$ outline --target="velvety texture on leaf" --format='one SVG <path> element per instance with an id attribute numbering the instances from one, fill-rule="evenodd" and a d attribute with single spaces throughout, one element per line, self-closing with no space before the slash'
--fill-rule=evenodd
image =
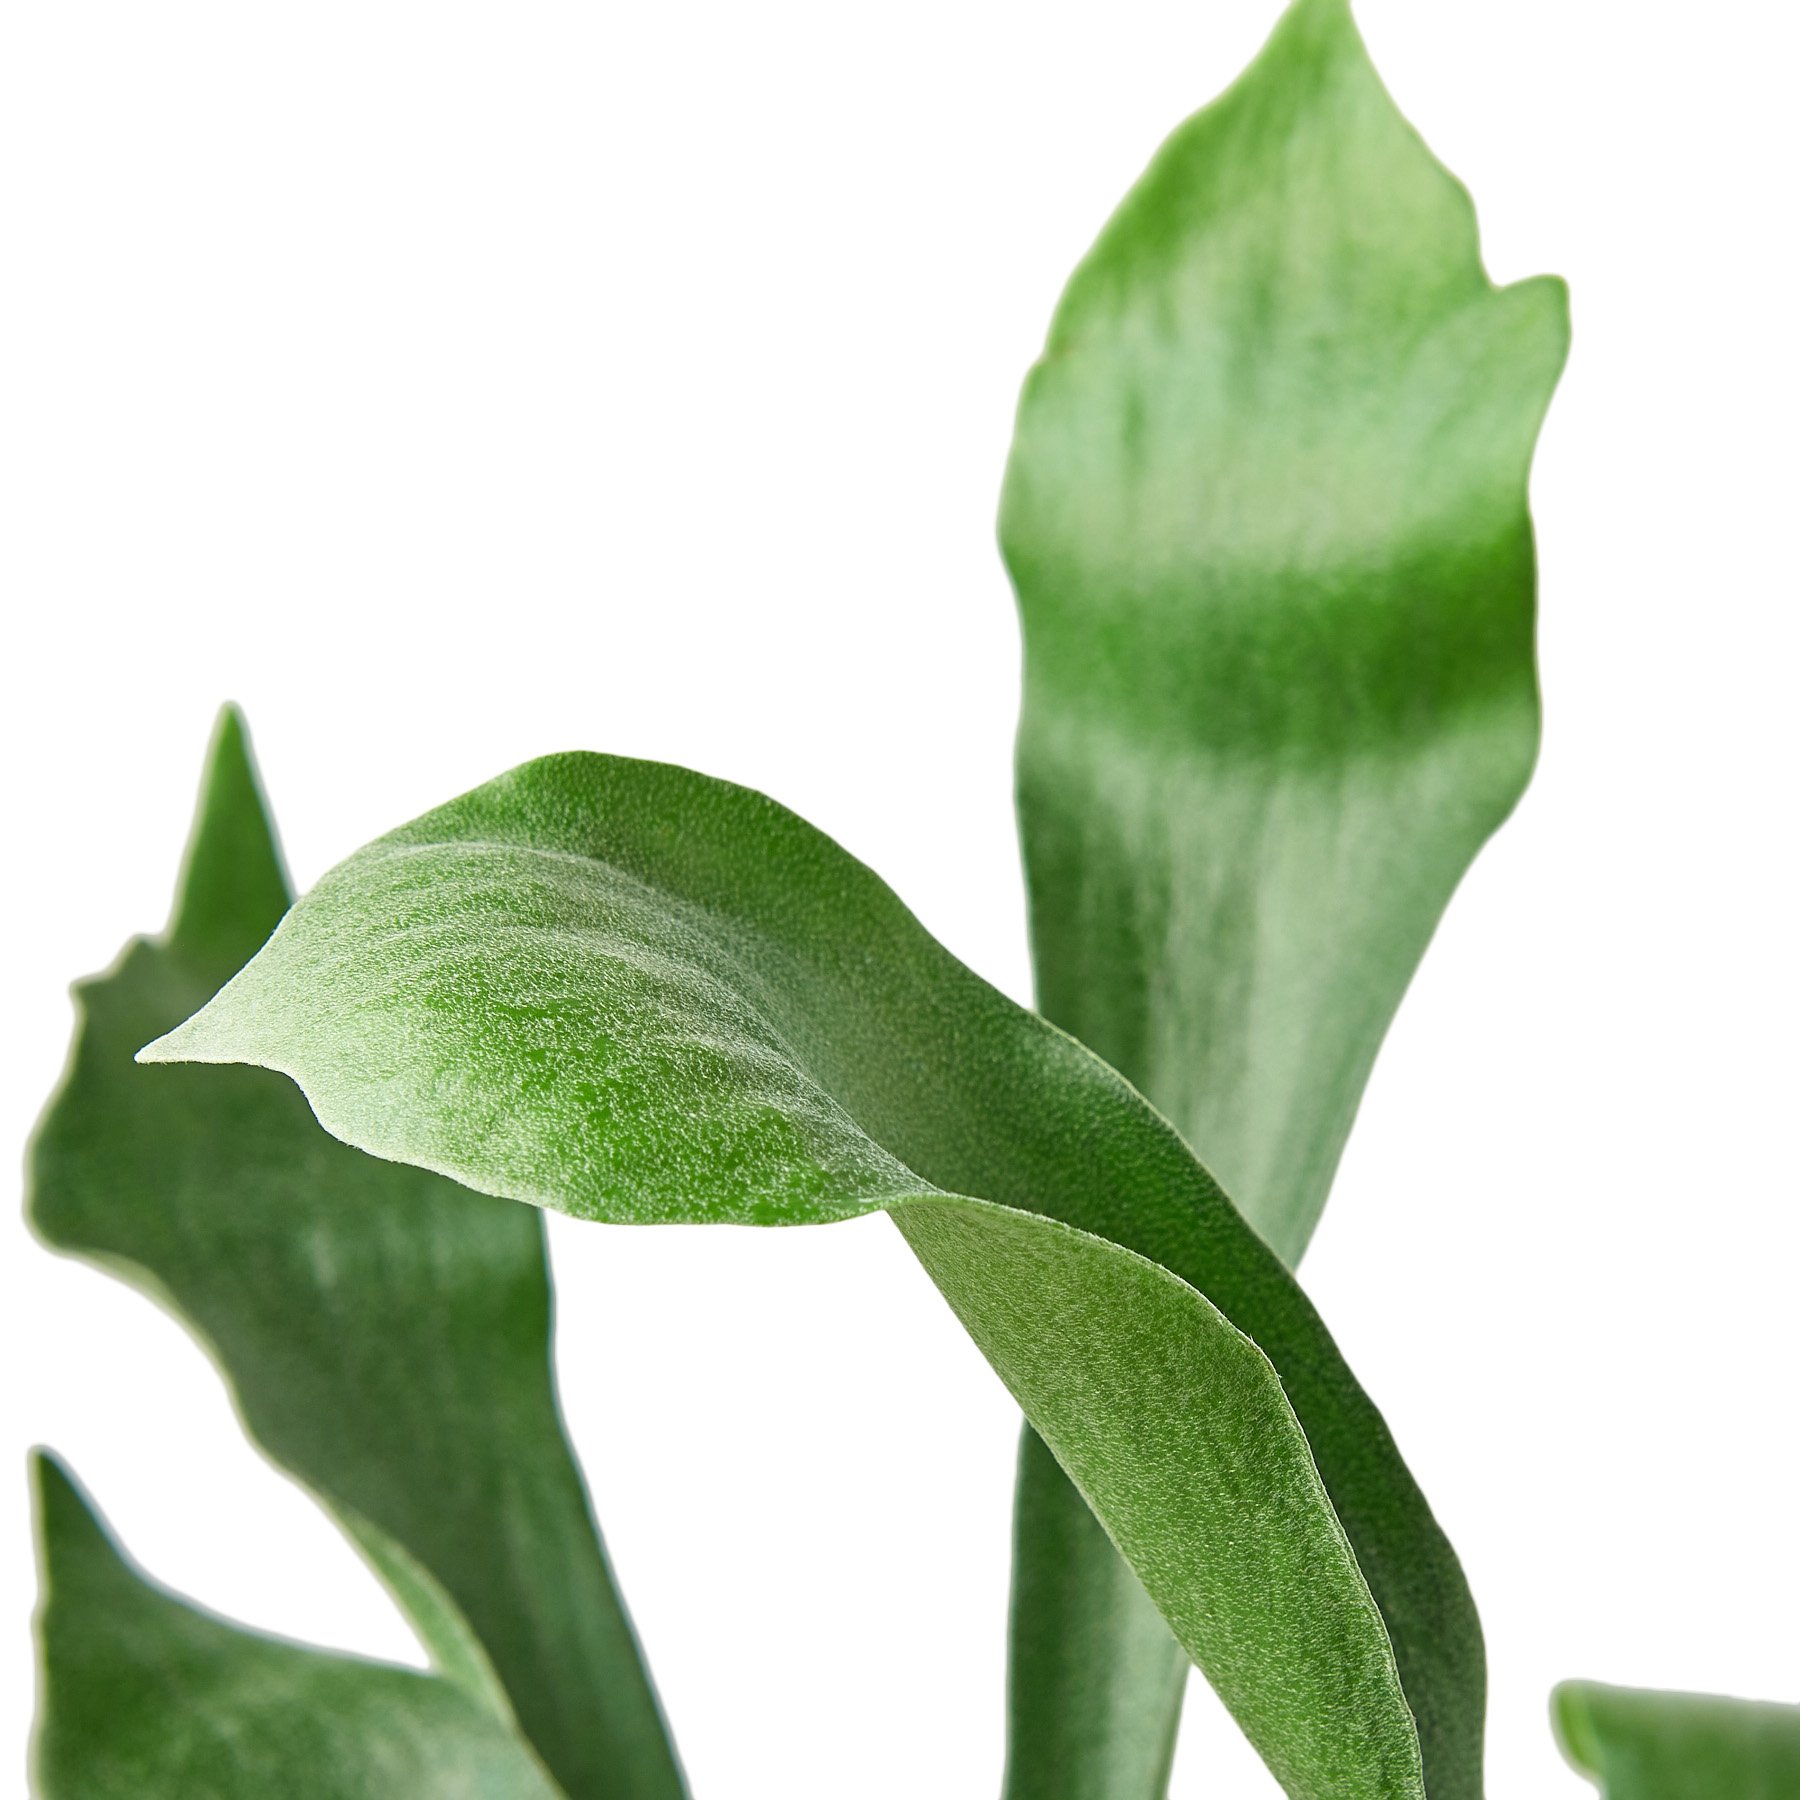
<path id="1" fill-rule="evenodd" d="M 933 941 L 878 878 L 793 814 L 752 792 L 665 765 L 567 755 L 530 763 L 373 844 L 324 877 L 247 967 L 197 1016 L 142 1054 L 157 1060 L 243 1061 L 282 1070 L 302 1085 L 325 1126 L 368 1151 L 450 1173 L 471 1186 L 596 1219 L 799 1224 L 887 1210 L 1290 1793 L 1325 1800 L 1422 1793 L 1415 1721 L 1459 1711 L 1480 1644 L 1462 1573 L 1379 1420 L 1301 1292 L 1159 1114 L 1082 1046 L 992 990 Z"/>
<path id="2" fill-rule="evenodd" d="M 286 1643 L 230 1624 L 176 1598 L 147 1578 L 122 1555 L 60 1464 L 42 1455 L 33 1459 L 45 1591 L 37 1625 L 46 1674 L 34 1759 L 34 1790 L 47 1800 L 430 1800 L 558 1800 L 558 1792 L 530 1751 L 491 1709 L 451 1680 Z"/>
<path id="3" fill-rule="evenodd" d="M 1565 289 L 1549 278 L 1497 290 L 1483 273 L 1471 203 L 1391 104 L 1340 0 L 1298 0 L 1249 74 L 1168 142 L 1073 277 L 1024 392 L 1003 497 L 1000 534 L 1023 614 L 1026 670 L 1018 787 L 1044 1010 L 1151 1092 L 1275 1248 L 1292 1261 L 1319 1212 L 1379 1041 L 1453 887 L 1525 786 L 1538 740 L 1528 459 L 1567 347 Z"/>
<path id="4" fill-rule="evenodd" d="M 1022 397 L 1001 511 L 1001 543 L 1019 598 L 1026 649 L 1017 792 L 1040 1008 L 1129 1077 L 1182 1131 L 1272 1247 L 1295 1264 L 1317 1219 L 1380 1041 L 1442 910 L 1471 858 L 1519 797 L 1535 757 L 1534 558 L 1525 487 L 1533 443 L 1567 348 L 1565 293 L 1554 279 L 1496 289 L 1484 275 L 1469 198 L 1405 123 L 1373 69 L 1343 0 L 1297 0 L 1246 75 L 1169 139 L 1072 278 Z M 1083 1554 L 1071 1495 L 1048 1460 L 1023 1457 L 1020 1517 L 1049 1522 L 1041 1551 L 1020 1523 L 1008 1792 L 1018 1800 L 1152 1800 L 1163 1791 L 1174 1721 L 1144 1707 L 1146 1693 L 1180 1690 L 1178 1655 L 1151 1609 L 1128 1599 L 1097 1538 Z M 1420 1717 L 1432 1793 L 1478 1792 L 1481 1689 L 1469 1686 L 1470 1717 Z"/>
<path id="5" fill-rule="evenodd" d="M 1710 1696 L 1625 1689 L 1577 1681 L 1557 1688 L 1552 1709 L 1559 1741 L 1572 1766 L 1595 1782 L 1605 1800 L 1793 1800 L 1800 1792 L 1800 1707 Z"/>
<path id="6" fill-rule="evenodd" d="M 1157 1800 L 1166 1792 L 1191 1662 L 1164 1618 L 1033 1427 L 1022 1427 L 1016 1485 L 1009 1640 L 1005 1796 L 1012 1800 Z"/>
<path id="7" fill-rule="evenodd" d="M 133 941 L 110 973 L 78 987 L 79 1028 L 69 1070 L 40 1127 L 29 1158 L 29 1212 L 36 1228 L 53 1246 L 88 1257 L 146 1290 L 185 1321 L 220 1363 L 250 1433 L 325 1504 L 388 1582 L 442 1670 L 518 1722 L 571 1800 L 680 1800 L 682 1782 L 563 1432 L 550 1369 L 551 1298 L 540 1217 L 434 1175 L 367 1157 L 322 1132 L 291 1084 L 261 1070 L 139 1067 L 135 1050 L 203 1004 L 265 940 L 289 904 L 286 880 L 237 714 L 226 712 L 217 731 L 173 919 L 163 939 Z"/>
<path id="8" fill-rule="evenodd" d="M 1192 1662 L 1153 1600 L 1092 1516 L 1089 1507 L 1027 1420 L 1022 1427 L 1014 1505 L 1013 1570 L 1008 1625 L 1007 1735 L 1003 1800 L 1163 1800 L 1171 1773 Z"/>

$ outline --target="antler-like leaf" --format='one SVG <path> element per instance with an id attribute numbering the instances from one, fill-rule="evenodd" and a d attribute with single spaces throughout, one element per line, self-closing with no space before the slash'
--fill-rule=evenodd
<path id="1" fill-rule="evenodd" d="M 215 737 L 180 891 L 166 936 L 131 943 L 110 973 L 78 987 L 79 1027 L 69 1071 L 41 1124 L 29 1158 L 29 1215 L 46 1240 L 124 1276 L 176 1311 L 217 1358 L 251 1434 L 326 1505 L 387 1581 L 441 1668 L 519 1723 L 572 1800 L 680 1800 L 683 1784 L 561 1425 L 550 1368 L 550 1290 L 540 1218 L 425 1172 L 374 1160 L 328 1137 L 288 1082 L 254 1069 L 167 1070 L 134 1065 L 135 1049 L 203 1004 L 265 939 L 287 908 L 288 888 L 239 717 L 227 710 Z"/>
<path id="2" fill-rule="evenodd" d="M 795 816 L 752 792 L 663 765 L 572 755 L 529 764 L 371 845 L 327 876 L 204 1011 L 143 1053 L 149 1060 L 259 1063 L 297 1079 L 326 1127 L 366 1150 L 451 1174 L 471 1186 L 598 1220 L 800 1224 L 887 1210 L 1290 1793 L 1305 1800 L 1417 1796 L 1423 1791 L 1415 1720 L 1459 1710 L 1479 1672 L 1478 1635 L 1462 1574 L 1380 1421 L 1292 1279 L 1158 1114 L 1104 1063 L 958 965 L 871 873 Z"/>
<path id="3" fill-rule="evenodd" d="M 1533 547 L 1525 490 L 1532 445 L 1566 350 L 1565 292 L 1551 279 L 1497 290 L 1484 275 L 1469 198 L 1420 141 L 1381 86 L 1343 0 L 1297 0 L 1249 72 L 1168 140 L 1072 278 L 1022 398 L 1000 521 L 1026 637 L 1018 790 L 1040 1007 L 1126 1074 L 1176 1123 L 1283 1259 L 1296 1263 L 1316 1222 L 1381 1038 L 1451 891 L 1523 789 L 1537 749 Z M 1184 1670 L 1179 1655 L 1055 1470 L 1027 1444 L 1021 1463 L 1008 1782 L 1015 1800 L 1155 1800 L 1165 1785 Z M 1467 1689 L 1471 1715 L 1420 1717 L 1432 1793 L 1479 1792 L 1480 1684 Z"/>

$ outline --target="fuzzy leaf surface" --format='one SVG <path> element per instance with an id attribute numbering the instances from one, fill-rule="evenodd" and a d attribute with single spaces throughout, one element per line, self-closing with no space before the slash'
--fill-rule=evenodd
<path id="1" fill-rule="evenodd" d="M 559 1792 L 525 1745 L 487 1705 L 453 1680 L 294 1645 L 247 1630 L 187 1604 L 148 1579 L 119 1551 L 90 1505 L 55 1459 L 39 1454 L 32 1463 L 45 1591 L 37 1625 L 47 1678 L 34 1753 L 34 1789 L 46 1800 L 272 1800 L 559 1800 Z"/>
<path id="2" fill-rule="evenodd" d="M 1496 289 L 1482 268 L 1472 206 L 1387 97 L 1341 0 L 1298 0 L 1247 75 L 1170 139 L 1071 280 L 1023 395 L 1003 499 L 1000 535 L 1020 601 L 1026 650 L 1019 792 L 1043 1010 L 1153 1095 L 1272 1244 L 1292 1262 L 1317 1218 L 1379 1041 L 1455 883 L 1524 790 L 1539 740 L 1528 463 L 1567 345 L 1565 290 L 1551 278 Z"/>
<path id="3" fill-rule="evenodd" d="M 475 1188 L 602 1221 L 804 1224 L 886 1209 L 1288 1791 L 1307 1800 L 1422 1794 L 1415 1718 L 1458 1709 L 1478 1636 L 1461 1571 L 1382 1424 L 1302 1293 L 1163 1118 L 1108 1066 L 955 962 L 873 874 L 793 814 L 753 792 L 668 766 L 576 754 L 533 762 L 379 840 L 338 867 L 292 910 L 266 947 L 199 1015 L 142 1053 L 150 1059 L 249 1062 L 293 1076 L 328 1129 L 366 1150 L 448 1173 Z"/>
<path id="4" fill-rule="evenodd" d="M 1394 107 L 1341 0 L 1297 0 L 1246 75 L 1169 139 L 1072 278 L 1021 400 L 1000 522 L 1026 637 L 1018 796 L 1040 1009 L 1124 1072 L 1184 1133 L 1283 1259 L 1296 1264 L 1316 1223 L 1381 1038 L 1447 901 L 1476 850 L 1518 800 L 1535 757 L 1534 560 L 1525 486 L 1532 446 L 1567 348 L 1565 294 L 1552 279 L 1497 290 L 1484 275 L 1470 201 Z M 1090 1532 L 1048 1458 L 1021 1457 L 1008 1780 L 1016 1800 L 1155 1800 L 1165 1785 L 1181 1689 L 1180 1653 Z M 1477 1792 L 1470 1752 L 1433 1741 L 1440 1728 L 1479 1741 L 1480 1717 L 1421 1721 L 1433 1792 Z"/>
<path id="5" fill-rule="evenodd" d="M 173 919 L 161 939 L 132 941 L 111 971 L 77 988 L 78 1030 L 68 1074 L 39 1127 L 28 1165 L 30 1219 L 43 1238 L 140 1286 L 186 1322 L 220 1365 L 249 1433 L 327 1507 L 387 1582 L 440 1667 L 520 1725 L 572 1800 L 679 1800 L 684 1788 L 561 1425 L 550 1366 L 551 1298 L 540 1217 L 434 1175 L 362 1155 L 322 1131 L 291 1084 L 258 1069 L 140 1067 L 135 1050 L 203 1004 L 261 945 L 289 905 L 287 883 L 239 716 L 226 712 L 215 736 Z"/>

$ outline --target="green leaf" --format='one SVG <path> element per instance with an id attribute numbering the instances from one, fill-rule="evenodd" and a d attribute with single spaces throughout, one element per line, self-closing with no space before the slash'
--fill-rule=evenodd
<path id="1" fill-rule="evenodd" d="M 1572 1766 L 1593 1780 L 1606 1800 L 1789 1800 L 1800 1793 L 1800 1707 L 1707 1696 L 1626 1689 L 1574 1681 L 1558 1686 L 1551 1705 L 1559 1742 Z"/>
<path id="2" fill-rule="evenodd" d="M 1001 540 L 1023 615 L 1026 672 L 1017 787 L 1040 1008 L 1128 1076 L 1189 1138 L 1271 1246 L 1295 1264 L 1315 1225 L 1380 1041 L 1452 890 L 1525 786 L 1539 737 L 1533 658 L 1534 560 L 1525 489 L 1532 445 L 1567 349 L 1566 294 L 1553 279 L 1496 290 L 1483 271 L 1470 201 L 1401 117 L 1373 69 L 1343 0 L 1298 0 L 1240 82 L 1172 135 L 1072 278 L 1023 395 L 1002 505 Z M 1012 1791 L 1022 1800 L 1149 1800 L 1162 1792 L 1174 1722 L 1142 1702 L 1165 1689 L 1179 1709 L 1179 1659 L 1153 1614 L 1122 1591 L 1098 1610 L 1072 1596 L 1118 1589 L 1101 1544 L 1067 1553 L 1074 1502 L 1046 1460 L 1024 1457 L 1021 1511 L 1056 1523 L 1041 1551 L 1021 1526 L 1013 1635 Z M 1469 1716 L 1420 1717 L 1433 1793 L 1477 1791 L 1481 1700 L 1472 1682 Z"/>
<path id="3" fill-rule="evenodd" d="M 597 1220 L 799 1224 L 887 1210 L 1289 1792 L 1306 1800 L 1422 1793 L 1414 1718 L 1456 1709 L 1479 1667 L 1478 1634 L 1461 1572 L 1381 1423 L 1291 1277 L 1233 1209 L 1173 1130 L 1122 1079 L 1071 1039 L 993 991 L 934 942 L 881 882 L 824 836 L 762 796 L 676 768 L 571 755 L 529 764 L 371 845 L 327 876 L 286 918 L 267 946 L 198 1016 L 142 1053 L 151 1060 L 247 1061 L 292 1075 L 327 1128 L 368 1151 L 446 1172 L 474 1187 Z"/>
<path id="4" fill-rule="evenodd" d="M 1170 139 L 1072 279 L 1024 392 L 1002 505 L 1002 542 L 1020 600 L 1027 654 L 1018 784 L 1044 1010 L 1152 1094 L 1284 1258 L 1296 1260 L 1319 1213 L 1379 1042 L 1455 884 L 1525 787 L 1538 741 L 1528 460 L 1567 346 L 1565 289 L 1552 278 L 1496 289 L 1483 273 L 1471 203 L 1393 107 L 1340 0 L 1299 0 L 1247 75 Z"/>
<path id="5" fill-rule="evenodd" d="M 1030 1423 L 1021 1432 L 1014 1515 L 1013 1574 L 1009 1635 L 1005 1794 L 1013 1800 L 1108 1800 L 1114 1796 L 1161 1797 L 1167 1788 L 1191 1661 L 1164 1618 Z"/>
<path id="6" fill-rule="evenodd" d="M 254 1069 L 171 1070 L 135 1066 L 136 1047 L 200 1007 L 264 940 L 287 908 L 287 886 L 238 715 L 227 710 L 217 730 L 173 921 L 161 941 L 134 940 L 110 973 L 77 988 L 79 1023 L 70 1069 L 41 1124 L 29 1158 L 29 1214 L 44 1239 L 117 1272 L 182 1317 L 219 1363 L 250 1433 L 330 1510 L 392 1588 L 440 1667 L 519 1724 L 572 1800 L 679 1800 L 683 1785 L 562 1428 L 550 1367 L 551 1299 L 540 1218 L 442 1179 L 364 1156 L 323 1133 L 290 1083 Z"/>
<path id="7" fill-rule="evenodd" d="M 558 1792 L 528 1749 L 491 1710 L 450 1680 L 276 1641 L 200 1611 L 150 1581 L 123 1556 L 62 1466 L 42 1453 L 32 1458 L 45 1596 L 37 1622 L 44 1670 L 43 1704 L 34 1749 L 34 1789 L 46 1800 L 139 1800 L 166 1795 L 191 1800 L 380 1800 L 412 1795 L 437 1800 L 557 1800 Z"/>

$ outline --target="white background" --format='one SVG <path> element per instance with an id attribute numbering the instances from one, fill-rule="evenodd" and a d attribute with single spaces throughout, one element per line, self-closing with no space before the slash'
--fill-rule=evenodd
<path id="1" fill-rule="evenodd" d="M 1066 273 L 1164 133 L 1238 70 L 1273 22 L 1272 0 L 511 6 L 20 0 L 0 42 L 8 958 L 2 1138 L 19 1145 L 61 1062 L 69 980 L 163 917 L 214 706 L 245 703 L 301 883 L 372 834 L 533 753 L 578 745 L 676 759 L 772 790 L 876 865 L 955 951 L 1016 996 L 1029 987 L 1008 789 L 1018 642 L 990 527 L 1015 393 Z M 1548 731 L 1535 789 L 1459 895 L 1384 1053 L 1306 1277 L 1466 1560 L 1489 1632 L 1493 1793 L 1577 1795 L 1544 1725 L 1547 1688 L 1565 1674 L 1800 1698 L 1794 1102 L 1795 723 L 1792 10 L 1771 4 L 1628 8 L 1589 0 L 1363 0 L 1363 28 L 1400 102 L 1476 195 L 1496 276 L 1560 270 L 1573 284 L 1576 348 L 1536 469 Z M 804 1233 L 556 1228 L 566 1404 L 699 1800 L 992 1797 L 998 1780 L 1012 1407 L 889 1227 L 880 1220 Z M 242 1619 L 329 1643 L 410 1656 L 398 1616 L 321 1517 L 243 1444 L 213 1373 L 175 1325 L 122 1286 L 44 1253 L 9 1219 L 1 1299 L 9 1473 L 0 1482 L 0 1690 L 9 1788 L 29 1713 L 27 1442 L 65 1451 L 153 1572 Z M 1197 1682 L 1175 1792 L 1250 1800 L 1275 1790 Z"/>

